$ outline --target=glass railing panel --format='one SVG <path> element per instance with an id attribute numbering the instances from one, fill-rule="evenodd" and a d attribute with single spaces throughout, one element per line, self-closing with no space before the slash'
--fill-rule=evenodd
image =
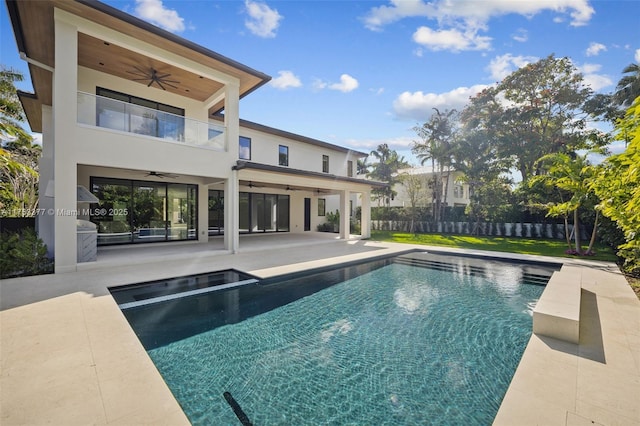
<path id="1" fill-rule="evenodd" d="M 224 126 L 199 121 L 141 106 L 87 93 L 78 92 L 78 123 L 93 126 L 142 135 L 160 138 L 166 140 L 222 151 L 226 150 Z"/>

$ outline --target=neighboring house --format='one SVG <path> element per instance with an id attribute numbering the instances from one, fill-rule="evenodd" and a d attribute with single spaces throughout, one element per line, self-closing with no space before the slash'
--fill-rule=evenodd
<path id="1" fill-rule="evenodd" d="M 97 227 L 97 245 L 189 240 L 206 243 L 211 235 L 224 234 L 224 250 L 237 252 L 240 232 L 302 232 L 314 230 L 323 219 L 317 215 L 319 195 L 338 194 L 340 210 L 347 211 L 351 194 L 358 193 L 363 201 L 362 237 L 370 236 L 370 190 L 382 184 L 352 177 L 358 159 L 366 154 L 239 119 L 239 100 L 268 82 L 271 77 L 95 0 L 54 0 L 26 1 L 6 0 L 21 58 L 28 62 L 35 93 L 18 92 L 32 130 L 43 134 L 43 155 L 40 166 L 40 199 L 37 226 L 39 234 L 55 257 L 56 272 L 75 270 L 79 258 L 88 259 L 81 236 Z M 349 238 L 345 230 L 340 238 Z"/>
<path id="2" fill-rule="evenodd" d="M 418 188 L 417 207 L 430 207 L 433 201 L 433 193 L 434 173 L 430 166 L 423 166 L 400 170 L 399 174 L 405 176 L 405 180 L 393 187 L 397 194 L 390 203 L 390 206 L 397 207 L 411 207 L 411 198 L 408 192 L 408 188 L 412 184 L 408 181 L 416 179 L 419 183 Z M 463 173 L 455 170 L 445 171 L 441 177 L 437 171 L 435 174 L 442 186 L 442 203 L 448 206 L 459 207 L 463 207 L 470 204 L 469 191 L 469 186 L 462 179 Z M 373 202 L 377 205 L 377 200 Z"/>
<path id="3" fill-rule="evenodd" d="M 393 207 L 411 207 L 411 198 L 409 194 L 411 185 L 410 179 L 419 182 L 414 186 L 416 193 L 416 207 L 431 207 L 433 202 L 433 192 L 432 188 L 435 174 L 431 171 L 431 167 L 424 166 L 400 170 L 399 174 L 407 177 L 402 182 L 397 184 L 393 187 L 397 195 L 389 202 L 388 206 Z M 445 172 L 441 182 L 442 186 L 442 201 L 446 206 L 463 207 L 470 204 L 469 191 L 469 187 L 462 179 L 464 173 L 456 171 Z M 325 201 L 320 202 L 326 206 L 326 212 L 333 212 L 339 209 L 340 201 L 338 197 L 332 196 L 327 196 Z M 362 205 L 359 194 L 352 194 L 350 201 L 350 210 L 353 215 L 356 208 Z M 381 199 L 373 200 L 373 206 L 386 206 L 385 202 Z M 444 195 L 446 189 L 447 192 L 446 201 Z M 448 188 L 446 183 L 448 179 Z"/>

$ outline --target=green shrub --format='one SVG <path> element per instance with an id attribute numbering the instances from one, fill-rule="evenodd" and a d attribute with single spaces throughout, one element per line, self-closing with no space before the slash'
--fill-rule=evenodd
<path id="1" fill-rule="evenodd" d="M 49 273 L 53 271 L 53 261 L 47 257 L 47 249 L 42 240 L 38 238 L 34 230 L 28 228 L 19 233 L 9 233 L 5 232 L 0 235 L 0 253 L 4 253 L 0 260 L 0 278 L 5 278 L 34 275 Z"/>

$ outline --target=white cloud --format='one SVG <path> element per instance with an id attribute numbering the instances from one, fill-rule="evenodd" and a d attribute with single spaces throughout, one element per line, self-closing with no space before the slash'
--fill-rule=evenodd
<path id="1" fill-rule="evenodd" d="M 635 58 L 635 63 L 640 63 L 640 49 L 638 49 L 635 51 L 634 60 Z"/>
<path id="2" fill-rule="evenodd" d="M 528 41 L 528 33 L 526 29 L 520 28 L 512 35 L 512 38 L 516 41 L 520 42 L 524 42 Z"/>
<path id="3" fill-rule="evenodd" d="M 279 26 L 283 16 L 279 14 L 277 10 L 271 8 L 264 3 L 258 2 L 254 2 L 250 0 L 246 0 L 245 3 L 246 11 L 249 16 L 249 19 L 245 20 L 245 26 L 255 35 L 266 38 L 273 38 L 276 34 L 275 32 Z"/>
<path id="4" fill-rule="evenodd" d="M 487 68 L 490 73 L 491 77 L 494 81 L 500 81 L 502 80 L 514 71 L 530 63 L 532 63 L 538 60 L 538 58 L 531 56 L 521 56 L 523 55 L 515 56 L 509 53 L 504 55 L 498 56 L 491 60 Z"/>
<path id="5" fill-rule="evenodd" d="M 601 89 L 612 85 L 613 81 L 611 79 L 608 75 L 598 74 L 598 71 L 603 67 L 599 64 L 594 64 L 586 63 L 581 66 L 576 66 L 579 72 L 583 73 L 583 80 L 586 85 L 590 86 L 592 90 L 597 91 Z"/>
<path id="6" fill-rule="evenodd" d="M 293 72 L 286 70 L 278 72 L 278 77 L 272 79 L 270 83 L 274 88 L 281 89 L 285 89 L 297 87 L 302 87 L 302 82 Z"/>
<path id="7" fill-rule="evenodd" d="M 411 119 L 423 122 L 427 120 L 433 113 L 433 108 L 444 109 L 454 109 L 461 110 L 468 102 L 470 97 L 474 96 L 489 86 L 485 85 L 475 85 L 471 87 L 460 87 L 445 93 L 423 93 L 422 91 L 412 92 L 405 92 L 399 95 L 393 103 L 393 110 L 397 117 L 401 119 Z"/>
<path id="8" fill-rule="evenodd" d="M 359 86 L 359 82 L 354 78 L 347 74 L 342 74 L 340 78 L 340 82 L 336 83 L 328 83 L 321 80 L 315 80 L 313 84 L 314 89 L 321 90 L 327 88 L 340 91 L 344 93 L 350 92 L 354 90 Z"/>
<path id="9" fill-rule="evenodd" d="M 176 10 L 166 8 L 161 0 L 136 0 L 135 14 L 139 17 L 170 32 L 182 32 L 185 28 L 184 19 L 180 17 Z"/>
<path id="10" fill-rule="evenodd" d="M 424 17 L 438 20 L 439 24 L 449 24 L 453 21 L 463 20 L 468 24 L 474 23 L 478 25 L 486 24 L 490 18 L 510 14 L 518 14 L 526 16 L 532 16 L 540 12 L 548 10 L 564 15 L 569 15 L 572 26 L 586 25 L 589 21 L 594 12 L 588 0 L 553 0 L 531 1 L 495 0 L 478 1 L 474 0 L 436 0 L 429 2 L 422 0 L 390 0 L 389 5 L 372 8 L 363 18 L 365 26 L 372 30 L 380 30 L 386 25 L 408 17 Z"/>
<path id="11" fill-rule="evenodd" d="M 413 35 L 413 40 L 417 43 L 431 50 L 437 51 L 442 50 L 450 50 L 456 52 L 466 50 L 485 50 L 490 48 L 491 37 L 478 35 L 476 30 L 461 31 L 457 29 L 439 30 L 434 30 L 425 26 L 421 26 Z"/>
<path id="12" fill-rule="evenodd" d="M 392 23 L 407 17 L 415 17 L 419 16 L 430 17 L 436 12 L 433 4 L 425 3 L 421 0 L 390 0 L 390 6 L 381 6 L 372 8 L 369 12 L 363 19 L 366 27 L 371 30 L 378 31 L 385 25 Z"/>
<path id="13" fill-rule="evenodd" d="M 607 50 L 607 48 L 604 44 L 593 42 L 591 42 L 589 46 L 586 50 L 586 56 L 597 56 L 599 53 Z"/>
<path id="14" fill-rule="evenodd" d="M 362 139 L 358 140 L 354 139 L 345 140 L 344 145 L 356 150 L 367 152 L 374 150 L 381 144 L 387 144 L 391 150 L 402 151 L 410 150 L 413 145 L 414 138 L 410 137 L 391 137 L 393 138 L 377 139 Z"/>

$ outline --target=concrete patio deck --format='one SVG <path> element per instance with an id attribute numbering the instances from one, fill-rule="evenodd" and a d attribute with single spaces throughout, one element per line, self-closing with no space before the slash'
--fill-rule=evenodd
<path id="1" fill-rule="evenodd" d="M 4 280 L 0 284 L 0 425 L 52 424 L 56 425 L 117 424 L 181 425 L 189 422 L 107 290 L 112 286 L 230 268 L 234 268 L 265 277 L 401 252 L 417 246 L 337 239 L 334 234 L 276 234 L 241 237 L 239 254 L 231 255 L 222 250 L 221 241 L 215 238 L 208 244 L 176 244 L 101 250 L 99 261 L 72 273 Z M 640 393 L 640 303 L 614 265 L 591 262 L 571 262 L 582 267 L 583 304 L 579 345 L 575 345 L 533 335 L 530 341 L 494 424 L 524 425 L 529 424 L 577 425 L 581 424 L 640 425 L 637 397 Z M 550 261 L 549 258 L 489 253 L 497 257 Z M 433 248 L 438 251 L 483 254 L 464 250 Z"/>

